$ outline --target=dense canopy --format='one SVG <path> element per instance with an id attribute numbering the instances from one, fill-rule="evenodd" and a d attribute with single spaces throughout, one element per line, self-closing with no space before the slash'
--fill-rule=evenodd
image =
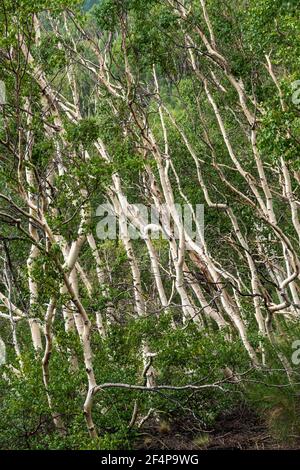
<path id="1" fill-rule="evenodd" d="M 193 449 L 209 444 L 200 432 L 212 429 L 223 412 L 244 405 L 262 419 L 274 438 L 285 442 L 299 435 L 300 289 L 300 33 L 299 2 L 295 0 L 68 0 L 2 0 L 0 4 L 0 437 L 0 449 L 124 449 L 146 446 L 142 431 L 151 422 L 168 432 L 177 418 L 194 427 Z"/>

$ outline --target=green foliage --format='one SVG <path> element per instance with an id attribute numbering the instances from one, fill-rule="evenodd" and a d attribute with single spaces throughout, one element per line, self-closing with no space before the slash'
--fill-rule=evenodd
<path id="1" fill-rule="evenodd" d="M 210 429 L 221 413 L 243 402 L 262 415 L 274 436 L 286 440 L 300 432 L 297 368 L 287 369 L 292 341 L 300 336 L 298 326 L 276 313 L 270 337 L 266 338 L 258 331 L 253 302 L 253 281 L 246 253 L 252 257 L 261 291 L 259 301 L 264 316 L 271 315 L 267 304 L 278 303 L 278 288 L 266 269 L 265 257 L 282 263 L 282 247 L 269 226 L 257 217 L 255 196 L 245 178 L 236 169 L 200 77 L 192 70 L 190 52 L 194 53 L 200 73 L 204 76 L 224 122 L 226 132 L 240 164 L 256 180 L 259 193 L 264 196 L 250 143 L 251 129 L 245 121 L 236 91 L 227 76 L 243 80 L 246 104 L 256 117 L 257 144 L 274 197 L 274 210 L 281 215 L 278 221 L 294 244 L 296 235 L 287 200 L 278 198 L 278 165 L 282 157 L 292 171 L 299 170 L 300 133 L 299 110 L 292 100 L 292 83 L 298 79 L 300 50 L 299 8 L 296 0 L 206 1 L 218 49 L 226 58 L 226 66 L 206 51 L 198 31 L 211 35 L 198 0 L 186 2 L 191 8 L 184 20 L 165 2 L 157 0 L 103 0 L 98 2 L 69 0 L 3 0 L 0 9 L 0 42 L 1 76 L 7 88 L 7 103 L 1 107 L 0 127 L 1 249 L 9 247 L 12 259 L 4 257 L 5 269 L 9 265 L 13 284 L 12 301 L 44 327 L 49 298 L 56 298 L 56 312 L 52 324 L 53 346 L 49 362 L 49 386 L 44 386 L 42 369 L 43 353 L 33 351 L 28 322 L 18 318 L 16 329 L 22 355 L 19 359 L 13 346 L 11 322 L 7 323 L 7 305 L 0 303 L 6 316 L 0 319 L 0 329 L 7 342 L 8 366 L 1 367 L 0 388 L 0 449 L 133 449 L 139 434 L 136 427 L 128 428 L 136 403 L 141 417 L 153 409 L 167 421 L 191 413 L 203 429 Z M 252 368 L 248 353 L 228 315 L 224 314 L 228 327 L 219 330 L 200 305 L 191 286 L 185 281 L 189 294 L 199 309 L 200 326 L 182 316 L 182 300 L 177 292 L 169 243 L 161 237 L 153 242 L 167 299 L 172 299 L 168 308 L 161 308 L 147 249 L 141 240 L 133 241 L 147 311 L 145 316 L 136 316 L 130 257 L 120 241 L 97 241 L 103 275 L 96 269 L 91 247 L 85 242 L 80 248 L 80 265 L 73 267 L 78 276 L 78 287 L 74 281 L 74 292 L 63 292 L 63 275 L 70 275 L 63 250 L 81 235 L 95 233 L 97 205 L 117 196 L 111 180 L 117 172 L 128 201 L 152 202 L 149 168 L 159 183 L 161 173 L 168 174 L 176 203 L 186 203 L 185 195 L 192 205 L 206 202 L 199 178 L 200 173 L 213 202 L 226 203 L 237 217 L 249 247 L 242 247 L 226 211 L 207 206 L 205 213 L 207 252 L 223 280 L 211 281 L 204 266 L 200 267 L 186 255 L 185 260 L 210 307 L 224 312 L 220 296 L 224 286 L 230 303 L 240 310 L 250 344 L 260 358 L 264 353 L 268 367 Z M 113 387 L 101 389 L 95 394 L 92 413 L 100 437 L 93 440 L 89 436 L 83 411 L 87 388 L 82 339 L 76 330 L 66 333 L 64 319 L 65 309 L 78 307 L 77 294 L 91 322 L 90 336 L 96 384 L 116 383 L 145 385 L 143 351 L 145 343 L 155 354 L 153 361 L 157 384 L 173 386 L 221 384 L 199 390 L 163 390 L 158 393 Z M 32 239 L 28 233 L 29 220 L 38 234 L 40 251 L 30 266 L 31 282 L 38 284 L 38 297 L 30 300 L 28 260 Z M 73 77 L 76 82 L 80 113 L 70 117 L 74 99 L 68 83 Z M 57 432 L 50 408 L 62 418 L 66 427 L 66 435 Z M 26 212 L 30 210 L 38 217 L 41 208 L 54 237 L 50 237 L 45 223 L 38 223 Z M 266 53 L 270 56 L 278 81 L 274 83 L 265 65 Z M 95 316 L 101 313 L 108 335 L 100 337 Z M 33 27 L 34 14 L 39 14 L 42 26 L 41 43 Z M 160 99 L 177 123 L 177 129 L 165 109 L 159 114 Z M 267 240 L 264 253 L 259 253 L 259 236 Z M 156 92 L 153 65 L 158 78 L 160 98 Z M 300 191 L 297 182 L 293 180 L 293 198 Z M 184 133 L 196 156 L 196 164 L 186 143 Z M 27 191 L 38 209 L 29 208 Z M 8 278 L 4 275 L 0 285 L 6 292 Z M 237 383 L 225 377 L 228 370 L 232 371 Z M 25 179 L 30 170 L 34 175 L 34 183 Z M 95 146 L 104 144 L 106 157 Z M 22 40 L 30 52 L 28 56 L 22 49 Z M 187 36 L 193 40 L 193 46 L 187 47 Z M 106 54 L 103 64 L 99 58 L 104 49 Z M 23 108 L 29 101 L 31 106 L 27 114 Z M 239 304 L 234 305 L 234 294 L 240 297 Z M 55 94 L 46 93 L 52 84 Z M 89 213 L 83 222 L 83 208 Z M 167 190 L 157 183 L 157 191 Z M 152 135 L 160 151 L 156 151 Z"/>
<path id="2" fill-rule="evenodd" d="M 43 66 L 47 66 L 49 73 L 56 73 L 60 71 L 63 67 L 67 65 L 66 55 L 66 51 L 60 47 L 60 39 L 56 36 L 54 32 L 51 32 L 42 38 L 41 44 L 39 47 L 40 60 Z"/>
<path id="3" fill-rule="evenodd" d="M 69 430 L 66 437 L 58 436 L 53 427 L 43 387 L 39 360 L 31 355 L 24 356 L 24 376 L 17 378 L 11 371 L 7 370 L 15 392 L 9 394 L 4 378 L 0 384 L 1 406 L 0 414 L 3 424 L 0 433 L 0 448 L 65 449 L 106 449 L 131 448 L 136 437 L 135 431 L 129 431 L 127 427 L 133 410 L 134 399 L 138 399 L 140 409 L 146 413 L 150 406 L 154 406 L 171 415 L 175 413 L 184 413 L 181 403 L 189 396 L 189 392 L 181 392 L 180 398 L 173 392 L 157 395 L 117 389 L 108 389 L 98 394 L 96 398 L 94 417 L 96 424 L 102 431 L 98 441 L 90 442 L 83 421 L 82 408 L 85 392 L 85 379 L 80 346 L 77 337 L 66 335 L 61 322 L 54 330 L 58 350 L 52 355 L 50 368 L 51 384 L 49 391 L 56 411 L 62 414 Z M 185 381 L 182 370 L 191 369 L 190 381 L 197 383 L 209 377 L 210 382 L 222 376 L 220 366 L 226 362 L 230 367 L 235 368 L 242 366 L 244 354 L 239 342 L 229 346 L 221 335 L 215 337 L 214 341 L 204 334 L 200 335 L 192 325 L 188 329 L 176 331 L 172 329 L 169 316 L 162 316 L 155 329 L 156 334 L 151 336 L 151 348 L 159 353 L 154 362 L 158 372 L 158 382 L 164 384 L 184 385 Z M 96 333 L 92 338 L 96 353 L 94 360 L 96 376 L 99 383 L 114 382 L 143 384 L 141 359 L 137 353 L 141 349 L 143 340 L 153 331 L 154 318 L 130 322 L 124 327 L 113 327 L 106 341 L 101 340 Z M 222 393 L 205 390 L 193 398 L 195 413 L 203 425 L 210 425 L 215 417 L 232 399 Z M 80 361 L 80 369 L 71 371 L 67 360 L 71 350 L 77 354 Z"/>
<path id="4" fill-rule="evenodd" d="M 68 125 L 67 134 L 68 140 L 76 145 L 77 144 L 87 145 L 92 143 L 96 141 L 99 136 L 99 124 L 95 118 L 87 118 L 81 120 L 78 124 Z"/>

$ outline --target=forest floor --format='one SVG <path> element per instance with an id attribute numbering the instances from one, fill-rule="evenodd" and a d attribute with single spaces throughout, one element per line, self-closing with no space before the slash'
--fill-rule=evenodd
<path id="1" fill-rule="evenodd" d="M 188 417 L 188 419 L 178 418 L 168 422 L 163 421 L 159 422 L 153 419 L 146 422 L 136 443 L 136 449 L 171 450 L 239 450 L 297 449 L 300 449 L 300 436 L 294 437 L 288 442 L 283 442 L 272 437 L 266 424 L 252 411 L 246 408 L 239 407 L 225 414 L 220 415 L 211 430 L 204 431 L 199 428 L 199 424 L 194 417 Z"/>

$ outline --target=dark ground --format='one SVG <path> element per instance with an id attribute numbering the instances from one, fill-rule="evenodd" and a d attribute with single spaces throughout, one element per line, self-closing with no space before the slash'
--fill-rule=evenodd
<path id="1" fill-rule="evenodd" d="M 254 412 L 246 408 L 240 407 L 234 410 L 219 416 L 212 429 L 203 431 L 194 417 L 176 419 L 171 421 L 159 421 L 153 418 L 148 420 L 143 427 L 136 444 L 136 449 L 151 450 L 230 450 L 238 449 L 243 450 L 294 449 L 300 449 L 300 436 L 294 436 L 290 439 L 285 439 L 282 441 L 271 436 L 267 426 Z"/>

